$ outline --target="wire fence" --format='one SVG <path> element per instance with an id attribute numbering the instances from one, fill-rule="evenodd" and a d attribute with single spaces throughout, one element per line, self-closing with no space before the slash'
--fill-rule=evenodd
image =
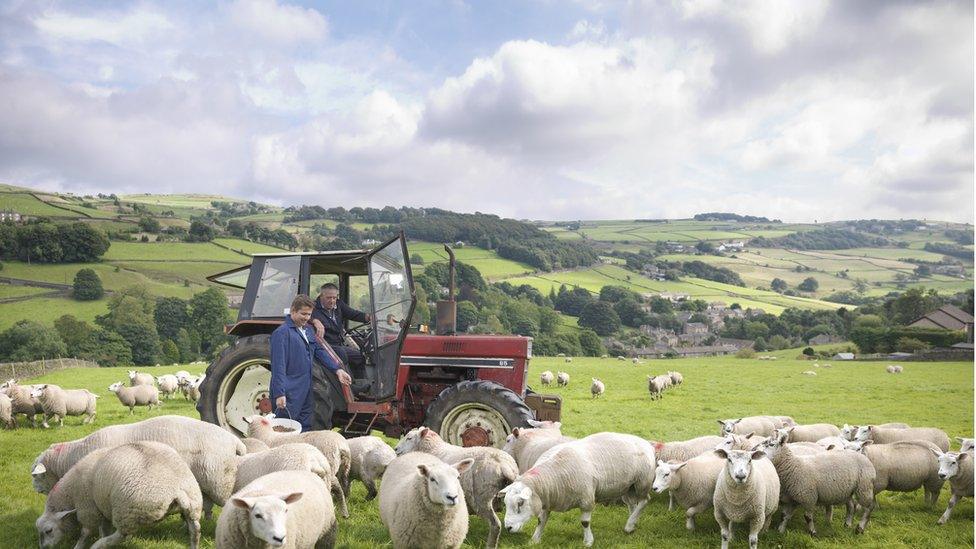
<path id="1" fill-rule="evenodd" d="M 0 363 L 0 381 L 5 381 L 9 379 L 15 379 L 19 380 L 23 379 L 32 378 L 56 371 L 68 368 L 83 367 L 99 367 L 98 363 L 74 358 L 56 358 L 27 362 L 22 362 Z"/>

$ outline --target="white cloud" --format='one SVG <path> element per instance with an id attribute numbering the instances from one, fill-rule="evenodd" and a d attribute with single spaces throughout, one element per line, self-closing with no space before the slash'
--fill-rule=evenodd
<path id="1" fill-rule="evenodd" d="M 78 42 L 104 42 L 123 48 L 141 47 L 148 41 L 155 40 L 173 31 L 175 27 L 173 23 L 166 15 L 155 10 L 146 8 L 133 10 L 125 13 L 106 13 L 99 17 L 74 15 L 58 10 L 47 10 L 33 21 L 34 25 L 42 34 L 55 41 L 60 40 Z"/>
<path id="2" fill-rule="evenodd" d="M 829 0 L 737 0 L 733 1 L 719 0 L 679 0 L 676 5 L 684 17 L 690 19 L 704 17 L 720 17 L 732 21 L 747 31 L 753 46 L 758 51 L 767 55 L 773 55 L 781 52 L 794 42 L 809 36 L 815 32 L 823 19 L 829 5 Z"/>
<path id="3" fill-rule="evenodd" d="M 328 24 L 324 16 L 313 8 L 306 8 L 279 3 L 275 0 L 236 0 L 226 8 L 231 21 L 246 33 L 251 33 L 273 43 L 291 45 L 307 42 L 319 42 L 327 36 Z"/>

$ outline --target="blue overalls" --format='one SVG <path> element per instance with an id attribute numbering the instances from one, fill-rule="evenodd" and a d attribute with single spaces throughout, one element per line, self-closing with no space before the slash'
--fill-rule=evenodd
<path id="1" fill-rule="evenodd" d="M 314 332 L 308 324 L 300 330 L 289 316 L 284 317 L 286 321 L 271 334 L 271 375 L 270 390 L 273 407 L 278 397 L 285 395 L 287 410 L 274 410 L 277 417 L 289 417 L 301 423 L 304 430 L 310 430 L 314 404 L 312 393 L 312 368 L 316 367 L 313 358 L 318 359 L 331 372 L 336 373 L 340 366 L 336 360 L 317 343 Z"/>

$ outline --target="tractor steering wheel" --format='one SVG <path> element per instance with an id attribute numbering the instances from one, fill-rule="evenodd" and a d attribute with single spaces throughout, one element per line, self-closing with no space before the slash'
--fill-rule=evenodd
<path id="1" fill-rule="evenodd" d="M 347 329 L 345 334 L 350 336 L 359 346 L 362 353 L 368 357 L 371 353 L 373 341 L 371 326 L 369 323 L 363 324 Z"/>

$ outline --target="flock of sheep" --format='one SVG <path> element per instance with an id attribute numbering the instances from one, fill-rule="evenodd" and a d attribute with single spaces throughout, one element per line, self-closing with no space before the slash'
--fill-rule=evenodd
<path id="1" fill-rule="evenodd" d="M 648 390 L 652 399 L 659 399 L 665 390 L 671 387 L 679 385 L 683 382 L 683 375 L 679 372 L 668 371 L 666 374 L 654 376 L 648 375 Z M 550 387 L 555 379 L 559 387 L 567 387 L 571 378 L 567 372 L 559 371 L 554 375 L 552 371 L 546 370 L 540 374 L 540 381 L 543 387 Z M 591 392 L 592 398 L 596 398 L 604 394 L 606 387 L 603 381 L 597 378 L 591 378 Z M 567 362 L 571 362 L 571 358 L 566 358 Z"/>
<path id="2" fill-rule="evenodd" d="M 62 427 L 66 416 L 84 416 L 83 425 L 95 421 L 98 395 L 86 389 L 65 389 L 55 384 L 19 385 L 14 378 L 0 384 L 0 423 L 9 428 L 17 427 L 16 417 L 21 414 L 25 415 L 33 427 L 37 427 L 36 416 L 41 414 L 43 428 L 49 428 L 49 421 L 54 420 Z M 156 378 L 150 374 L 129 370 L 130 385 L 126 386 L 121 382 L 113 383 L 108 389 L 115 394 L 122 405 L 129 408 L 132 415 L 136 406 L 146 406 L 150 410 L 161 405 L 160 394 L 168 399 L 180 391 L 185 398 L 196 402 L 200 397 L 199 388 L 206 375 L 193 376 L 187 371 L 182 370 L 172 374 L 163 375 Z"/>

